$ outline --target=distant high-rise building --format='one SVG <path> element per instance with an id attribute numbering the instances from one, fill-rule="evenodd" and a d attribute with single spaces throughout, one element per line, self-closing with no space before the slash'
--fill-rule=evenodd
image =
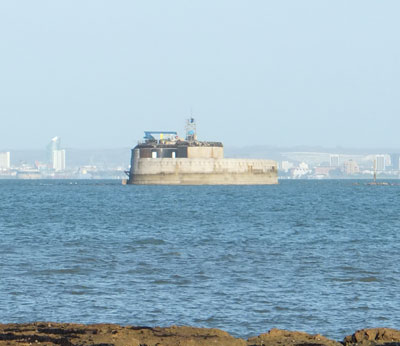
<path id="1" fill-rule="evenodd" d="M 52 138 L 50 142 L 47 146 L 48 163 L 50 167 L 56 171 L 64 171 L 66 167 L 66 151 L 63 149 L 61 149 L 61 141 L 60 137 L 57 137 L 57 136 Z"/>
<path id="2" fill-rule="evenodd" d="M 61 140 L 60 138 L 56 136 L 57 137 L 53 137 L 50 142 L 47 146 L 47 153 L 48 163 L 52 163 L 53 161 L 53 151 L 62 149 L 61 148 Z"/>
<path id="3" fill-rule="evenodd" d="M 379 171 L 384 171 L 385 169 L 385 155 L 376 155 L 376 170 Z"/>
<path id="4" fill-rule="evenodd" d="M 390 154 L 391 160 L 391 165 L 393 170 L 399 170 L 400 168 L 400 154 L 398 153 L 392 153 L 394 154 Z"/>
<path id="5" fill-rule="evenodd" d="M 339 155 L 331 155 L 330 158 L 330 166 L 333 167 L 338 167 L 339 165 Z"/>
<path id="6" fill-rule="evenodd" d="M 1 152 L 0 155 L 0 169 L 10 169 L 10 152 Z"/>
<path id="7" fill-rule="evenodd" d="M 64 171 L 66 167 L 66 162 L 65 157 L 66 151 L 64 150 L 53 150 L 52 155 L 52 168 L 56 171 Z"/>

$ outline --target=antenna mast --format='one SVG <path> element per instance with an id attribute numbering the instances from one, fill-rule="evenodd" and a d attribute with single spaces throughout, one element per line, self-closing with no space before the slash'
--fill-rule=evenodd
<path id="1" fill-rule="evenodd" d="M 186 132 L 186 140 L 190 142 L 196 141 L 197 139 L 196 123 L 194 118 L 192 117 L 190 117 L 190 118 L 186 120 L 186 124 L 185 128 Z"/>

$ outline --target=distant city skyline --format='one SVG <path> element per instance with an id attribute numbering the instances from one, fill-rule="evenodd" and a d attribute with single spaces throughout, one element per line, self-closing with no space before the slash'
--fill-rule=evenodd
<path id="1" fill-rule="evenodd" d="M 320 145 L 325 147 L 400 148 L 400 102 L 398 98 L 400 91 L 400 42 L 399 1 L 343 0 L 332 2 L 316 0 L 289 0 L 284 2 L 231 0 L 191 2 L 181 0 L 144 2 L 123 0 L 111 2 L 103 0 L 40 2 L 21 0 L 0 2 L 0 43 L 3 49 L 0 58 L 0 109 L 2 133 L 0 140 L 0 150 L 42 148 L 55 133 L 63 138 L 65 148 L 113 148 L 134 146 L 145 130 L 172 130 L 184 134 L 185 119 L 192 115 L 197 119 L 199 139 L 221 141 L 227 146 L 267 145 L 272 146 Z"/>
<path id="2" fill-rule="evenodd" d="M 377 149 L 373 151 L 361 150 L 351 151 L 351 149 L 337 148 L 332 149 L 296 147 L 291 148 L 276 148 L 261 146 L 239 148 L 224 148 L 227 158 L 267 158 L 276 160 L 280 179 L 369 179 L 375 171 L 378 178 L 395 179 L 400 179 L 400 151 L 394 150 L 383 151 Z M 47 146 L 39 150 L 17 151 L 0 151 L 0 179 L 125 179 L 125 171 L 129 168 L 131 148 L 87 150 L 68 149 L 68 167 L 66 163 L 67 150 L 61 146 L 61 137 L 55 136 L 48 142 Z M 153 135 L 163 138 L 165 134 L 147 132 L 146 137 Z M 175 138 L 176 133 L 170 134 Z"/>

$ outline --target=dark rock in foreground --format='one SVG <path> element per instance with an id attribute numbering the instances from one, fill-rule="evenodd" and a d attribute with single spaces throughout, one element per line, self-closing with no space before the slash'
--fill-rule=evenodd
<path id="1" fill-rule="evenodd" d="M 185 345 L 192 346 L 221 345 L 246 346 L 246 341 L 234 338 L 226 332 L 215 329 L 196 328 L 188 327 L 178 327 L 174 326 L 166 328 L 136 327 L 129 326 L 123 327 L 117 325 L 107 324 L 84 325 L 78 324 L 44 323 L 34 323 L 30 324 L 16 324 L 0 325 L 0 345 L 17 345 L 22 346 L 34 344 L 46 345 L 76 346 L 85 345 L 108 346 L 162 346 Z"/>
<path id="2" fill-rule="evenodd" d="M 83 345 L 106 346 L 222 346 L 283 346 L 287 345 L 300 346 L 338 346 L 342 345 L 351 346 L 371 346 L 375 345 L 400 346 L 400 331 L 386 328 L 366 329 L 357 331 L 352 335 L 345 337 L 343 343 L 331 340 L 321 335 L 312 335 L 301 332 L 273 329 L 266 333 L 246 340 L 235 338 L 226 332 L 216 329 L 197 328 L 184 326 L 180 327 L 174 326 L 165 328 L 155 327 L 138 327 L 128 326 L 124 327 L 112 324 L 103 324 L 85 325 L 79 324 L 38 322 L 26 324 L 0 324 L 0 346 L 7 345 L 17 345 L 21 346 L 36 345 L 85 346 Z"/>
<path id="3" fill-rule="evenodd" d="M 327 346 L 342 346 L 342 344 L 338 342 L 329 339 L 319 334 L 315 335 L 311 335 L 303 332 L 294 331 L 290 331 L 275 329 L 271 329 L 268 333 L 262 334 L 256 337 L 249 338 L 247 341 L 247 346 L 252 346 L 287 345 L 296 345 L 300 346 L 311 345 L 318 346 L 316 345 Z"/>
<path id="4" fill-rule="evenodd" d="M 366 346 L 375 345 L 396 346 L 400 346 L 400 331 L 395 329 L 385 328 L 372 328 L 370 329 L 364 329 L 356 331 L 355 333 L 345 338 L 343 344 L 347 346 L 353 345 Z"/>

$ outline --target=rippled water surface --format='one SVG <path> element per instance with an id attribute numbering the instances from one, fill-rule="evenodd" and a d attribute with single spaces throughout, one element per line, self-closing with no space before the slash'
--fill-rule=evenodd
<path id="1" fill-rule="evenodd" d="M 0 181 L 0 322 L 54 321 L 91 323 L 96 322 L 159 326 L 175 324 L 221 328 L 236 336 L 245 337 L 265 332 L 273 327 L 319 333 L 338 339 L 362 327 L 381 326 L 400 328 L 400 220 L 399 216 L 400 186 L 356 186 L 348 181 L 284 181 L 276 186 L 123 186 L 113 181 Z"/>

